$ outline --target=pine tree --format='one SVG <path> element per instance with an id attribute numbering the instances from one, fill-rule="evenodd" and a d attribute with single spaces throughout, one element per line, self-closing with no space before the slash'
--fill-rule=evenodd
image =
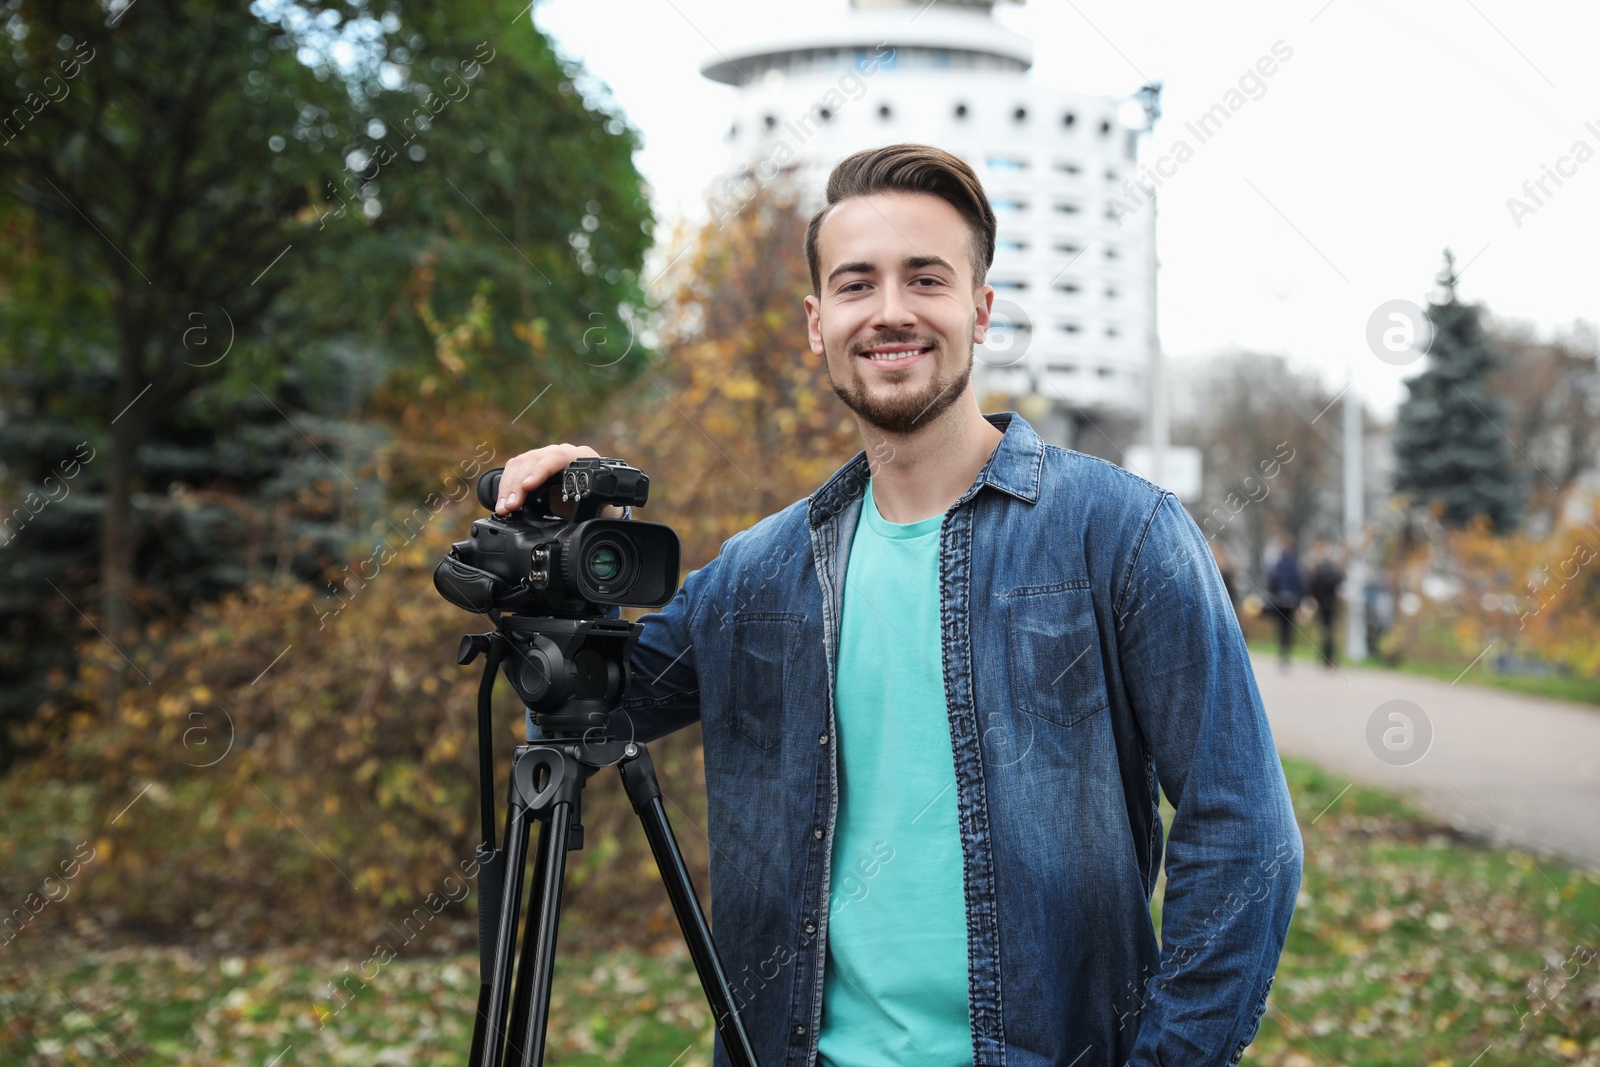
<path id="1" fill-rule="evenodd" d="M 1488 517 L 1496 534 L 1506 532 L 1520 525 L 1525 503 L 1525 489 L 1500 426 L 1504 423 L 1503 404 L 1488 384 L 1490 376 L 1507 358 L 1486 336 L 1480 323 L 1480 307 L 1458 301 L 1453 257 L 1447 249 L 1444 267 L 1438 279 L 1441 291 L 1427 309 L 1432 338 L 1424 371 L 1406 382 L 1410 394 L 1398 411 L 1394 443 L 1396 464 L 1395 491 L 1412 494 L 1415 504 L 1442 506 L 1441 522 L 1459 528 L 1481 514 Z"/>

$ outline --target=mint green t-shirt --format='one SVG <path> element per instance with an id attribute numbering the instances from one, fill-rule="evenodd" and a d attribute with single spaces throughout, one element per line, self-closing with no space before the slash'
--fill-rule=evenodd
<path id="1" fill-rule="evenodd" d="M 869 481 L 847 562 L 835 704 L 841 787 L 834 842 L 819 1057 L 824 1067 L 952 1067 L 972 1063 L 965 908 L 952 748 L 943 683 L 938 560 L 941 515 L 908 524 L 891 523 L 878 512 Z"/>

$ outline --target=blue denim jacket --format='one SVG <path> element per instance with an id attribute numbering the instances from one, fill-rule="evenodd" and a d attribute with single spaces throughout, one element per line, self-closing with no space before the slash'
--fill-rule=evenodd
<path id="1" fill-rule="evenodd" d="M 1193 1067 L 1237 1062 L 1256 1031 L 1285 939 L 1301 875 L 1302 841 L 1241 632 L 1203 534 L 1172 494 L 1106 461 L 1044 443 L 1022 417 L 1009 412 L 985 416 L 1004 436 L 973 484 L 947 512 L 940 536 L 943 673 L 953 747 L 969 945 L 969 1008 L 976 1067 L 1123 1065 Z M 691 573 L 664 610 L 644 616 L 629 693 L 612 727 L 644 742 L 701 721 L 709 821 L 712 927 L 762 1067 L 815 1064 L 829 917 L 842 890 L 829 884 L 838 790 L 833 702 L 844 576 L 870 465 L 863 451 L 810 496 L 727 540 L 717 560 Z M 1167 847 L 1161 945 L 1147 910 L 1164 854 L 1157 783 L 1176 808 Z M 719 1037 L 714 1062 L 729 1064 Z"/>

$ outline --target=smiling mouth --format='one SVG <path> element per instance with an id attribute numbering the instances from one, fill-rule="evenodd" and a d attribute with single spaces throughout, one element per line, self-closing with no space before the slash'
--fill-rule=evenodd
<path id="1" fill-rule="evenodd" d="M 858 357 L 880 363 L 893 363 L 908 360 L 925 354 L 932 351 L 933 346 L 893 345 L 866 350 L 860 353 Z"/>

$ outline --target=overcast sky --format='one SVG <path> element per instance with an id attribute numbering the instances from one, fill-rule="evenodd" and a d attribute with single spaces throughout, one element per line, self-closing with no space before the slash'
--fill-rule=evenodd
<path id="1" fill-rule="evenodd" d="M 1164 81 L 1164 119 L 1140 156 L 1145 163 L 1172 152 L 1181 137 L 1196 151 L 1160 189 L 1160 329 L 1166 351 L 1179 358 L 1233 345 L 1283 353 L 1341 385 L 1350 366 L 1375 409 L 1390 413 L 1418 366 L 1395 367 L 1374 357 L 1365 340 L 1368 319 L 1378 305 L 1397 297 L 1424 303 L 1447 245 L 1464 268 L 1461 293 L 1499 315 L 1530 320 L 1547 332 L 1577 319 L 1600 320 L 1600 62 L 1600 3 L 1532 4 L 1498 0 L 1250 0 L 1212 5 L 1163 0 L 1038 0 L 1023 7 L 1001 2 L 996 18 L 1034 41 L 1036 83 L 1125 95 L 1149 79 Z M 837 18 L 848 6 L 841 0 L 541 0 L 534 16 L 564 53 L 585 63 L 644 137 L 638 160 L 662 217 L 702 213 L 701 189 L 728 161 L 723 139 L 736 91 L 700 76 L 699 60 L 775 13 Z M 1213 138 L 1199 146 L 1182 124 L 1211 108 L 1279 40 L 1294 53 Z M 1535 202 L 1522 187 L 1543 178 L 1546 186 Z M 1512 217 L 1511 196 L 1530 208 Z M 1565 171 L 1559 187 L 1545 171 Z"/>

